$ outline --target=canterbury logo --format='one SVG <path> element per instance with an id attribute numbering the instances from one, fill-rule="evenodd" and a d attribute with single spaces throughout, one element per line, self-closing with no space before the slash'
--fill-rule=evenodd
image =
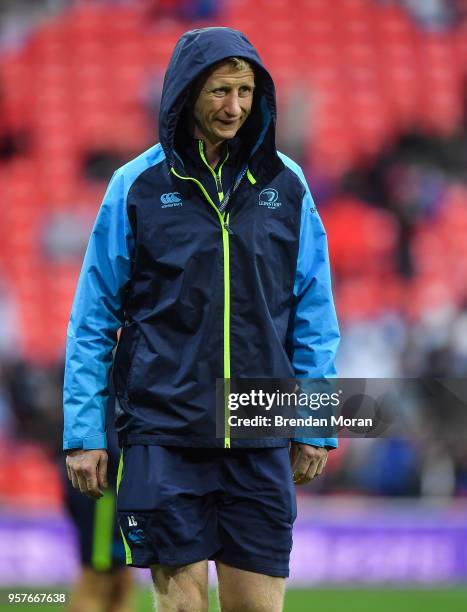
<path id="1" fill-rule="evenodd" d="M 160 196 L 160 200 L 163 208 L 178 206 L 182 206 L 182 200 L 181 196 L 179 192 L 173 192 L 169 193 L 165 193 Z"/>

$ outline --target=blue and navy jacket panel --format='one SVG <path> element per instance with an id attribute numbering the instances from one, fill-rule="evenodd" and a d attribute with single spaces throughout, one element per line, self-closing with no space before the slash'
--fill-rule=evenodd
<path id="1" fill-rule="evenodd" d="M 275 102 L 273 83 L 245 36 L 228 28 L 210 28 L 187 33 L 178 43 L 165 78 L 160 117 L 161 142 L 118 170 L 109 184 L 86 251 L 68 329 L 64 393 L 64 448 L 92 449 L 106 446 L 105 417 L 111 366 L 118 403 L 117 427 L 121 444 L 166 444 L 182 446 L 224 446 L 224 440 L 215 437 L 215 410 L 216 380 L 225 377 L 225 351 L 230 360 L 229 377 L 238 378 L 334 377 L 334 363 L 339 334 L 332 296 L 326 234 L 299 166 L 276 151 L 274 142 Z M 238 134 L 250 151 L 247 158 L 250 181 L 243 171 L 227 208 L 229 230 L 227 237 L 217 212 L 197 184 L 186 176 L 184 165 L 174 146 L 177 122 L 193 80 L 211 65 L 234 54 L 253 62 L 258 76 L 254 111 Z M 261 440 L 232 440 L 232 446 L 283 446 L 288 440 L 270 438 Z M 299 439 L 320 446 L 337 446 L 335 438 Z M 113 355 L 119 327 L 122 331 L 114 359 Z"/>

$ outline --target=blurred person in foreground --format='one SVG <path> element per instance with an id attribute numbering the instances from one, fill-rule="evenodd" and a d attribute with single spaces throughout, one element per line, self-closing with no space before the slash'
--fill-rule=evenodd
<path id="1" fill-rule="evenodd" d="M 65 424 L 64 439 L 69 477 L 80 492 L 99 498 L 108 481 L 104 406 L 117 329 L 123 327 L 112 370 L 117 398 L 117 428 L 122 451 L 119 468 L 118 513 L 129 565 L 151 568 L 158 610 L 208 610 L 208 559 L 216 560 L 221 610 L 282 611 L 296 509 L 294 484 L 303 484 L 322 472 L 330 449 L 337 446 L 335 438 L 270 438 L 242 440 L 216 437 L 216 379 L 251 378 L 329 377 L 335 374 L 334 362 L 339 336 L 331 288 L 326 236 L 300 166 L 275 150 L 276 101 L 273 81 L 250 42 L 239 31 L 216 27 L 186 32 L 176 45 L 165 76 L 159 120 L 160 142 L 115 172 L 106 193 L 87 250 L 72 311 L 68 333 L 64 396 Z"/>
<path id="2" fill-rule="evenodd" d="M 125 551 L 116 516 L 116 486 L 119 456 L 119 449 L 114 424 L 113 410 L 109 409 L 107 416 L 107 427 L 108 485 L 99 501 L 83 495 L 73 487 L 71 482 L 65 477 L 65 502 L 70 517 L 76 529 L 81 566 L 81 571 L 70 595 L 69 612 L 131 612 L 133 608 L 133 587 L 134 583 L 130 568 L 126 564 Z"/>

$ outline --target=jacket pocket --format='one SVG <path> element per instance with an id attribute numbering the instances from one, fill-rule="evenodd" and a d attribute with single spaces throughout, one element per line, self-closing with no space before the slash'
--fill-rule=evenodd
<path id="1" fill-rule="evenodd" d="M 123 327 L 120 338 L 118 343 L 114 361 L 113 372 L 113 379 L 117 396 L 128 399 L 131 390 L 135 356 L 136 355 L 141 333 L 139 326 L 133 322 Z"/>

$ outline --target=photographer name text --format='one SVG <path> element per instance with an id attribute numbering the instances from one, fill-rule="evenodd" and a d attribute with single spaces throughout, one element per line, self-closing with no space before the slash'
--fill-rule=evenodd
<path id="1" fill-rule="evenodd" d="M 350 418 L 342 416 L 334 416 L 317 418 L 311 416 L 303 418 L 299 418 L 285 417 L 277 414 L 273 417 L 269 417 L 262 415 L 257 415 L 251 418 L 239 417 L 236 415 L 229 415 L 228 422 L 231 427 L 325 427 L 348 427 L 373 427 L 373 418 Z"/>

